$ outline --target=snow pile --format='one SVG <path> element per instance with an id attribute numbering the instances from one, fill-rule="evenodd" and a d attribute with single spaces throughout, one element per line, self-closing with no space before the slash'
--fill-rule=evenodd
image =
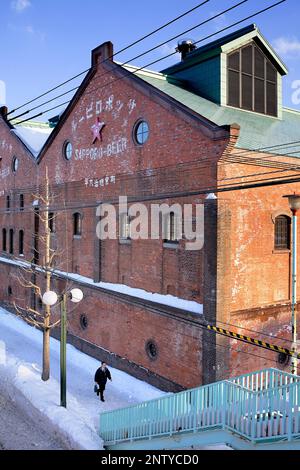
<path id="1" fill-rule="evenodd" d="M 48 127 L 32 127 L 24 125 L 22 127 L 21 125 L 16 128 L 12 130 L 21 140 L 36 158 L 44 145 L 49 136 L 53 130 L 52 128 Z"/>
<path id="2" fill-rule="evenodd" d="M 186 300 L 172 295 L 166 295 L 149 292 L 139 288 L 135 288 L 122 284 L 118 284 L 103 282 L 103 281 L 96 283 L 90 278 L 78 274 L 55 270 L 53 274 L 61 275 L 68 279 L 80 282 L 89 286 L 95 286 L 141 299 L 154 302 L 195 313 L 203 315 L 203 304 L 199 304 L 198 302 Z M 29 266 L 29 263 L 25 261 L 13 260 L 4 257 L 0 257 L 0 261 L 13 265 L 23 267 Z"/>
<path id="3" fill-rule="evenodd" d="M 100 287 L 108 290 L 113 291 L 124 294 L 141 299 L 154 302 L 173 307 L 195 313 L 199 314 L 203 314 L 203 305 L 196 302 L 187 300 L 171 295 L 166 295 L 155 293 L 149 292 L 142 289 L 130 287 L 126 285 L 122 284 L 118 284 L 103 282 L 94 283 L 93 279 L 76 274 L 72 273 L 67 273 L 60 271 L 56 270 L 55 272 L 58 274 L 64 275 L 73 280 L 76 281 L 87 284 Z"/>
<path id="4" fill-rule="evenodd" d="M 98 434 L 100 412 L 124 407 L 161 396 L 163 392 L 119 370 L 111 368 L 113 382 L 109 382 L 105 394 L 106 402 L 102 403 L 93 391 L 95 370 L 100 366 L 98 361 L 80 352 L 71 345 L 67 345 L 67 409 L 60 407 L 59 362 L 60 343 L 51 337 L 51 379 L 46 382 L 41 381 L 42 339 L 42 333 L 38 330 L 31 327 L 15 316 L 0 308 L 0 390 L 18 403 L 33 419 L 37 420 L 62 438 L 69 448 L 76 449 L 98 450 L 103 448 L 103 443 Z"/>

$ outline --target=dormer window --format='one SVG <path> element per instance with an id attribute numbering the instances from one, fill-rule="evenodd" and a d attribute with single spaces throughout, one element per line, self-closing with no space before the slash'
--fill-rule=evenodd
<path id="1" fill-rule="evenodd" d="M 277 116 L 277 71 L 270 61 L 254 43 L 239 49 L 228 55 L 227 60 L 227 70 L 228 90 L 227 105 L 272 116 Z"/>

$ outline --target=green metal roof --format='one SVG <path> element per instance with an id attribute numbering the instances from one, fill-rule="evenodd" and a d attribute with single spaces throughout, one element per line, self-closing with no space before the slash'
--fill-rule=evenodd
<path id="1" fill-rule="evenodd" d="M 221 53 L 227 51 L 235 43 L 236 48 L 240 47 L 244 42 L 249 40 L 250 38 L 257 42 L 277 69 L 283 75 L 287 74 L 287 69 L 285 65 L 255 24 L 251 24 L 247 26 L 231 33 L 205 45 L 197 48 L 191 52 L 187 54 L 184 60 L 169 67 L 160 72 L 167 75 L 175 75 L 179 72 L 194 66 Z"/>
<path id="2" fill-rule="evenodd" d="M 219 105 L 212 102 L 198 95 L 186 90 L 181 86 L 179 81 L 168 81 L 168 77 L 158 73 L 147 71 L 135 73 L 143 80 L 194 111 L 218 125 L 229 125 L 236 123 L 240 125 L 240 134 L 236 147 L 243 149 L 256 150 L 268 147 L 285 144 L 292 142 L 299 141 L 298 145 L 269 150 L 268 153 L 275 153 L 281 155 L 289 155 L 300 158 L 300 112 L 283 108 L 282 113 L 282 119 L 275 118 L 251 112 Z M 125 67 L 133 71 L 135 67 Z"/>

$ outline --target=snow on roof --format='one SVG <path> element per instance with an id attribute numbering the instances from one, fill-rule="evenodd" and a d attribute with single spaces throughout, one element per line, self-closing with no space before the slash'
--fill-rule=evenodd
<path id="1" fill-rule="evenodd" d="M 47 124 L 39 123 L 27 123 L 23 125 L 18 125 L 11 131 L 16 134 L 20 139 L 36 158 L 44 145 L 49 136 L 53 130 L 53 128 L 50 128 Z"/>

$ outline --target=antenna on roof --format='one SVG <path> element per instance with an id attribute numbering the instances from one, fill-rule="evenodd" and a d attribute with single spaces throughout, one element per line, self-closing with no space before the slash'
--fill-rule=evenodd
<path id="1" fill-rule="evenodd" d="M 176 51 L 181 53 L 181 60 L 183 61 L 189 53 L 196 49 L 197 48 L 193 40 L 191 39 L 183 39 L 179 41 L 177 46 Z"/>

